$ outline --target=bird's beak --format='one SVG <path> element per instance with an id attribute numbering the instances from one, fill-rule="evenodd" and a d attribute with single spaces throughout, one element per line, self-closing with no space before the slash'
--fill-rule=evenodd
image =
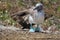
<path id="1" fill-rule="evenodd" d="M 36 7 L 32 10 L 34 10 L 38 9 L 38 7 Z"/>
<path id="2" fill-rule="evenodd" d="M 34 10 L 42 10 L 43 8 L 43 6 L 38 6 L 33 9 Z"/>

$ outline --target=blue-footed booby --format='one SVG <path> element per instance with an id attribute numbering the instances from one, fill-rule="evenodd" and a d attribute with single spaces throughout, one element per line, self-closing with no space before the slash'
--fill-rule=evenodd
<path id="1" fill-rule="evenodd" d="M 29 15 L 29 18 L 30 28 L 29 32 L 44 32 L 43 27 L 42 29 L 41 25 L 44 21 L 44 17 L 43 4 L 41 3 L 37 3 L 33 10 L 35 12 L 31 14 L 33 15 Z M 38 24 L 37 25 L 37 27 L 36 28 L 32 27 L 32 23 Z"/>

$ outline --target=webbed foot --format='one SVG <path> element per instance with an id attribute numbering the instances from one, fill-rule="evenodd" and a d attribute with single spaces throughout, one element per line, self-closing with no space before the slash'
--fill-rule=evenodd
<path id="1" fill-rule="evenodd" d="M 35 32 L 35 30 L 34 29 L 30 29 L 29 32 Z"/>

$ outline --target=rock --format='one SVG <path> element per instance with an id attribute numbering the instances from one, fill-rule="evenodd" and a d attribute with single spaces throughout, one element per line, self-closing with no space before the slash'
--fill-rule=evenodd
<path id="1" fill-rule="evenodd" d="M 53 25 L 49 27 L 48 28 L 46 31 L 48 33 L 53 33 L 57 31 L 58 30 L 56 25 Z"/>

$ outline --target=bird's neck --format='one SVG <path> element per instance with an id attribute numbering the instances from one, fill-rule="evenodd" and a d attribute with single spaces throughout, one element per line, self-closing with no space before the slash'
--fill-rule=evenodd
<path id="1" fill-rule="evenodd" d="M 37 10 L 37 12 L 42 12 L 44 10 Z"/>
<path id="2" fill-rule="evenodd" d="M 39 13 L 43 13 L 43 10 L 39 10 L 41 11 L 37 11 L 38 13 L 39 15 Z"/>

